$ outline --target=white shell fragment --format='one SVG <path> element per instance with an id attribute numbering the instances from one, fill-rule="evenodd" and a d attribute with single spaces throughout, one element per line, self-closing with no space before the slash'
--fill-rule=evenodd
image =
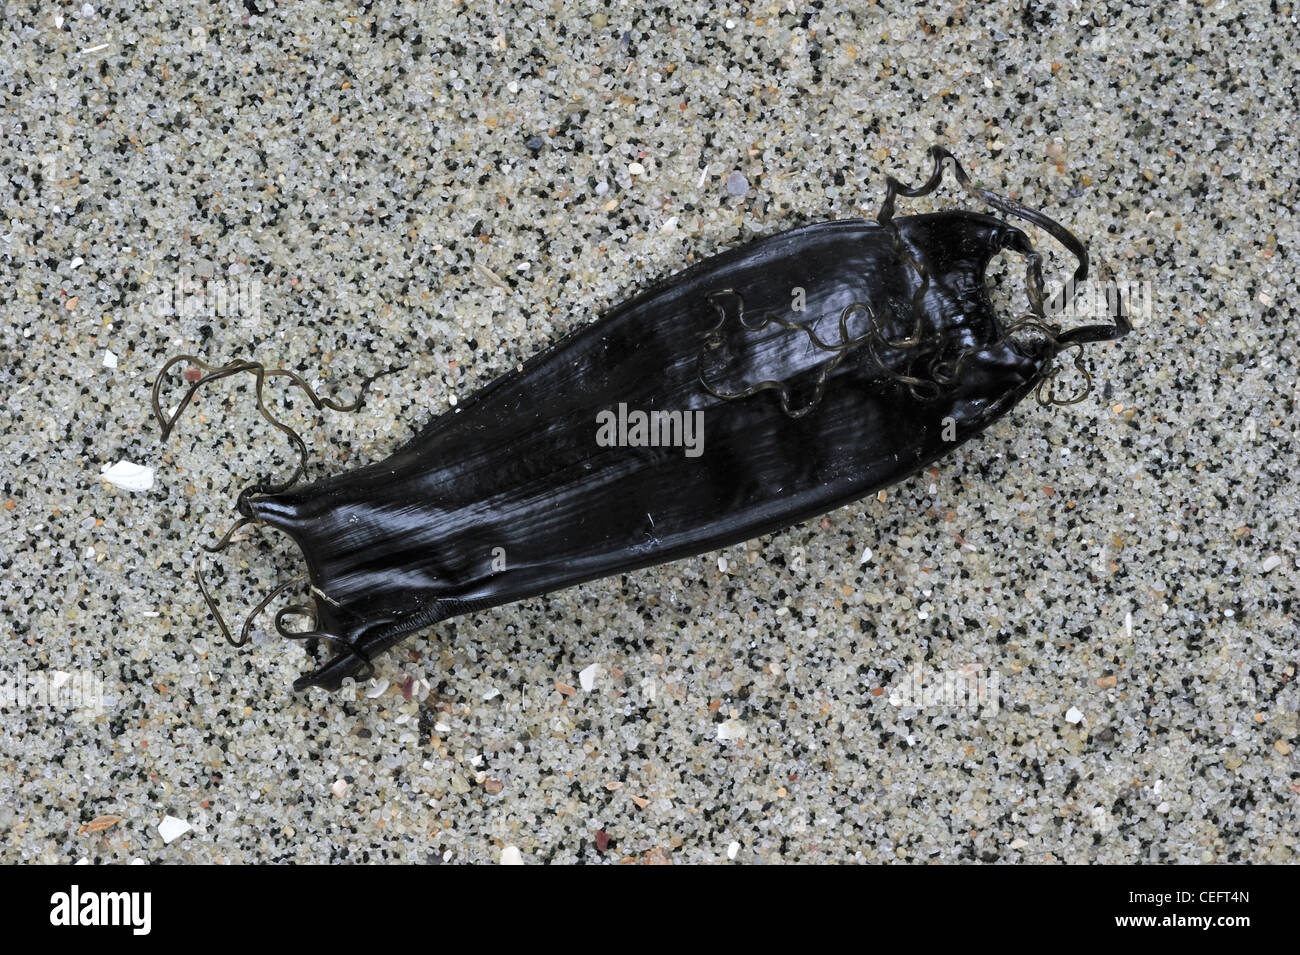
<path id="1" fill-rule="evenodd" d="M 101 477 L 114 486 L 130 491 L 149 491 L 153 486 L 155 473 L 153 468 L 123 461 L 101 468 Z"/>
<path id="2" fill-rule="evenodd" d="M 579 676 L 580 685 L 583 691 L 590 692 L 594 689 L 598 670 L 597 664 L 593 664 L 580 671 Z"/>
<path id="3" fill-rule="evenodd" d="M 1065 718 L 1068 723 L 1077 724 L 1083 720 L 1083 713 L 1077 708 L 1072 706 L 1066 711 Z"/>
<path id="4" fill-rule="evenodd" d="M 500 864 L 505 865 L 524 865 L 521 851 L 516 846 L 507 846 L 501 851 Z"/>
<path id="5" fill-rule="evenodd" d="M 730 719 L 718 725 L 717 738 L 721 741 L 727 741 L 740 740 L 746 738 L 747 734 L 747 727 L 737 719 Z"/>
<path id="6" fill-rule="evenodd" d="M 113 369 L 117 368 L 118 362 L 118 358 L 112 351 L 106 350 L 103 355 L 102 364 L 104 368 Z"/>
<path id="7" fill-rule="evenodd" d="M 165 844 L 169 844 L 186 833 L 190 832 L 192 828 L 187 821 L 169 815 L 164 817 L 158 827 L 158 831 Z"/>

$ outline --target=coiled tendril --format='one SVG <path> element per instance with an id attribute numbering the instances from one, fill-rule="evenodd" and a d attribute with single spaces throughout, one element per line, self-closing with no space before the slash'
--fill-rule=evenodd
<path id="1" fill-rule="evenodd" d="M 278 493 L 293 487 L 305 475 L 308 447 L 298 432 L 271 413 L 264 400 L 264 386 L 269 378 L 282 377 L 303 391 L 316 409 L 352 412 L 361 408 L 370 387 L 378 378 L 403 370 L 404 366 L 392 367 L 363 379 L 355 399 L 349 405 L 320 394 L 301 376 L 285 368 L 269 368 L 256 361 L 238 360 L 217 367 L 193 355 L 181 354 L 168 359 L 158 372 L 152 388 L 152 409 L 162 428 L 162 439 L 167 440 L 200 388 L 209 383 L 243 373 L 253 374 L 255 381 L 256 406 L 260 415 L 275 428 L 287 436 L 298 452 L 298 463 L 290 477 L 282 482 L 264 481 L 245 489 L 240 495 Z M 351 641 L 317 630 L 318 614 L 314 604 L 297 603 L 281 609 L 274 618 L 274 625 L 280 635 L 289 639 L 326 642 L 345 646 L 364 661 L 368 673 L 373 673 L 373 665 L 367 656 Z M 225 639 L 233 646 L 240 647 L 248 642 L 254 621 L 272 601 L 291 588 L 306 581 L 306 575 L 299 575 L 277 586 L 247 615 L 237 637 L 233 635 L 207 587 L 200 560 L 195 559 L 193 573 L 201 594 Z M 200 369 L 205 373 L 191 381 L 180 402 L 168 413 L 164 413 L 160 399 L 162 386 L 169 370 L 181 363 Z M 236 537 L 237 531 L 251 524 L 262 526 L 254 518 L 244 517 L 238 520 L 212 545 L 200 545 L 209 553 L 216 553 L 245 538 Z M 288 631 L 283 622 L 287 616 L 308 616 L 312 622 L 310 631 Z"/>

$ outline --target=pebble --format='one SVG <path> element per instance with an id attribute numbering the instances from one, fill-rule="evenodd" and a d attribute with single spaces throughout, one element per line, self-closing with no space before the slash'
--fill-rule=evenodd
<path id="1" fill-rule="evenodd" d="M 732 172 L 727 178 L 725 184 L 725 188 L 728 195 L 733 197 L 740 198 L 747 196 L 750 188 L 747 178 L 742 174 L 738 172 Z"/>

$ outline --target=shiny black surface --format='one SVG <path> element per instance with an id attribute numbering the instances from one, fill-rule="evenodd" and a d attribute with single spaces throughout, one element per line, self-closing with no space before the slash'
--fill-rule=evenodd
<path id="1" fill-rule="evenodd" d="M 355 646 L 295 684 L 333 686 L 405 635 L 448 617 L 728 545 L 810 518 L 897 482 L 983 430 L 1038 384 L 1054 352 L 1005 342 L 983 282 L 988 261 L 998 250 L 1029 248 L 1024 233 L 992 217 L 962 211 L 894 219 L 892 226 L 852 219 L 799 228 L 720 254 L 641 293 L 434 420 L 386 460 L 280 493 L 244 495 L 240 509 L 291 534 L 306 559 L 317 608 L 317 630 Z M 622 404 L 630 410 L 702 412 L 704 445 L 696 457 L 682 447 L 600 446 L 597 415 Z M 844 311 L 848 336 L 867 338 L 873 314 L 880 337 L 844 350 L 839 359 L 800 330 L 762 319 L 768 315 L 811 327 L 825 344 L 839 342 Z M 709 392 L 734 393 L 762 382 L 780 382 L 799 418 L 783 412 L 777 389 L 725 400 Z M 965 352 L 956 376 L 935 387 L 934 361 L 951 361 Z M 902 348 L 884 345 L 919 332 L 919 341 Z M 804 310 L 795 313 L 796 289 L 803 289 Z"/>

